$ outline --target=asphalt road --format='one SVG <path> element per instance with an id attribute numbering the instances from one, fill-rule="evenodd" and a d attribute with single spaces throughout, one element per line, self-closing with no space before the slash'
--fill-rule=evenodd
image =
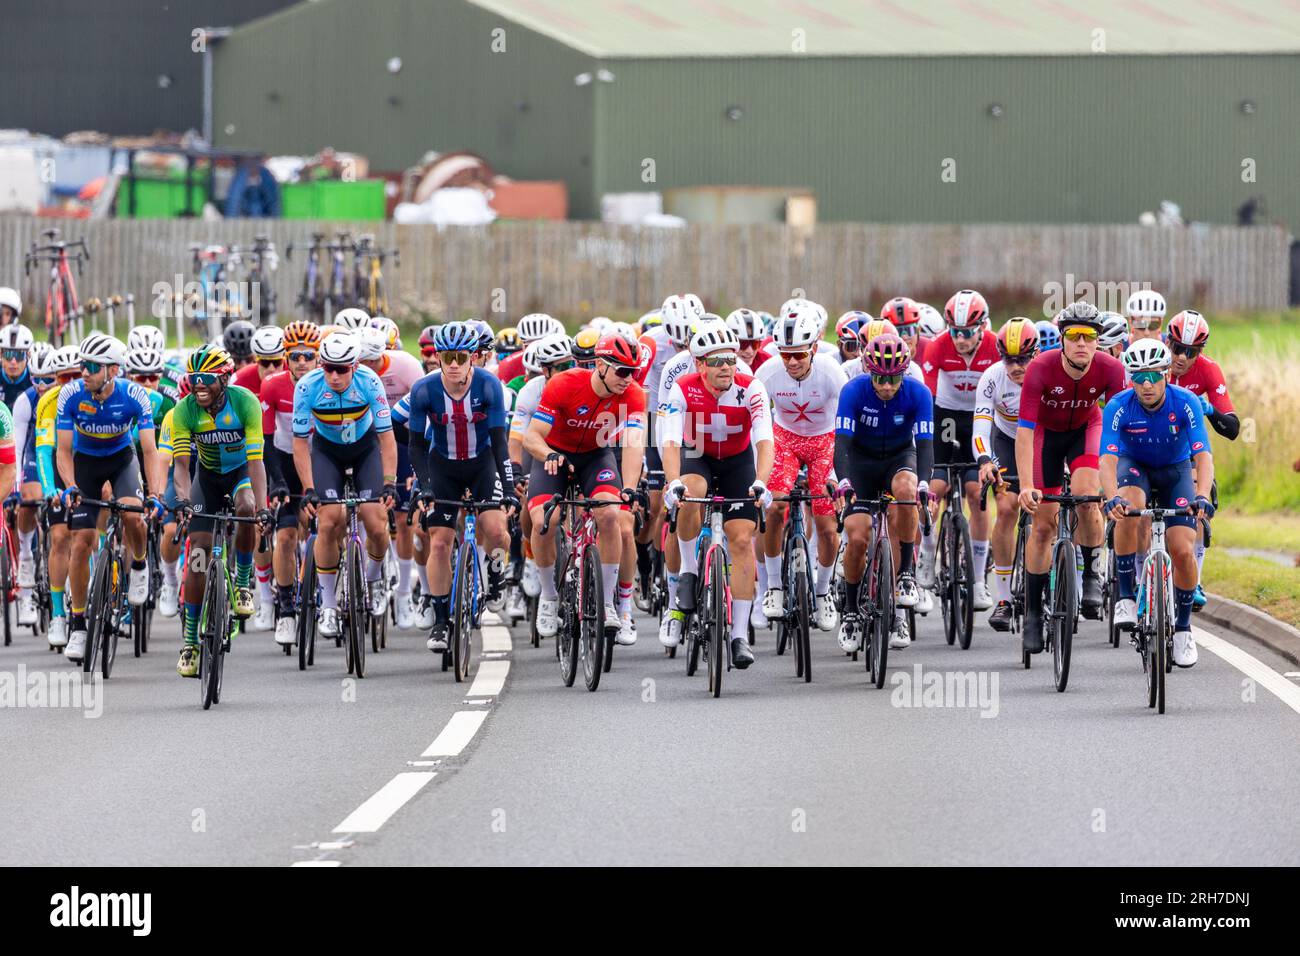
<path id="1" fill-rule="evenodd" d="M 727 674 L 721 700 L 707 695 L 704 673 L 687 679 L 683 657 L 668 661 L 647 618 L 636 648 L 620 648 L 597 693 L 561 686 L 551 647 L 530 648 L 522 628 L 485 627 L 488 657 L 476 641 L 474 684 L 455 684 L 415 633 L 391 634 L 388 650 L 370 657 L 365 680 L 348 679 L 342 649 L 323 648 L 306 674 L 264 634 L 240 635 L 228 663 L 222 703 L 204 713 L 196 683 L 173 673 L 180 638 L 175 622 L 161 622 L 150 653 L 137 660 L 123 644 L 113 677 L 73 706 L 16 706 L 0 682 L 0 753 L 6 806 L 0 825 L 0 865 L 817 864 L 1300 864 L 1294 804 L 1300 769 L 1300 692 L 1285 660 L 1200 630 L 1200 663 L 1169 675 L 1167 715 L 1149 712 L 1137 654 L 1105 645 L 1100 625 L 1086 622 L 1077 638 L 1069 690 L 1057 694 L 1046 657 L 1023 671 L 1015 639 L 979 623 L 969 651 L 945 645 L 933 614 L 913 647 L 890 654 L 890 678 L 883 691 L 869 687 L 864 667 L 840 653 L 832 634 L 814 633 L 814 681 L 796 680 L 792 656 L 776 656 L 772 631 L 760 631 L 753 668 Z M 25 629 L 0 655 L 0 681 L 31 688 L 70 668 Z M 977 692 L 959 700 L 957 683 Z"/>

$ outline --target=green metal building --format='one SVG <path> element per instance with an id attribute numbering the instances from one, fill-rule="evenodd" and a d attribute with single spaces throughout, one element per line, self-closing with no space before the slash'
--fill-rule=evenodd
<path id="1" fill-rule="evenodd" d="M 1300 5 L 1282 0 L 1144 0 L 627 0 L 314 0 L 245 26 L 219 46 L 216 57 L 215 126 L 220 146 L 309 153 L 325 145 L 364 153 L 375 169 L 403 169 L 431 149 L 477 151 L 507 176 L 566 181 L 574 218 L 597 217 L 603 193 L 704 185 L 764 185 L 811 188 L 822 221 L 919 222 L 1131 222 L 1164 199 L 1178 202 L 1187 220 L 1233 223 L 1246 200 L 1262 196 L 1269 220 L 1300 224 L 1300 186 L 1295 151 L 1300 115 Z"/>

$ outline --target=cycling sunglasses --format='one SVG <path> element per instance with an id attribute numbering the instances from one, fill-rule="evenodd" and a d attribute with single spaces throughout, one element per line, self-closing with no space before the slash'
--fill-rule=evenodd
<path id="1" fill-rule="evenodd" d="M 872 373 L 872 379 L 874 384 L 885 386 L 901 385 L 904 375 L 901 373 L 893 375 L 881 375 Z"/>
<path id="2" fill-rule="evenodd" d="M 220 383 L 221 373 L 209 372 L 192 372 L 186 375 L 191 386 L 209 386 Z"/>
<path id="3" fill-rule="evenodd" d="M 714 368 L 731 367 L 737 365 L 738 357 L 734 354 L 720 354 L 706 357 L 703 361 L 707 367 Z"/>
<path id="4" fill-rule="evenodd" d="M 442 365 L 458 365 L 470 363 L 471 358 L 471 353 L 464 351 L 439 352 L 437 358 Z"/>
<path id="5" fill-rule="evenodd" d="M 1131 378 L 1134 384 L 1142 384 L 1146 385 L 1153 384 L 1162 380 L 1165 376 L 1164 371 L 1152 370 L 1132 373 Z"/>
<path id="6" fill-rule="evenodd" d="M 555 373 L 569 370 L 574 368 L 577 363 L 573 360 L 569 360 L 550 364 L 551 365 L 545 366 Z"/>
<path id="7" fill-rule="evenodd" d="M 861 347 L 860 341 L 856 337 L 839 340 L 839 346 L 842 351 L 849 354 L 855 354 L 859 352 Z"/>
<path id="8" fill-rule="evenodd" d="M 804 361 L 811 353 L 807 351 L 783 351 L 779 352 L 782 362 L 797 361 Z"/>
<path id="9" fill-rule="evenodd" d="M 1081 341 L 1093 341 L 1097 339 L 1099 335 L 1098 330 L 1085 326 L 1079 326 L 1077 325 L 1068 327 L 1061 332 L 1064 339 L 1074 342 Z"/>
<path id="10" fill-rule="evenodd" d="M 295 361 L 314 361 L 317 357 L 317 352 L 308 350 L 300 350 L 298 351 L 291 351 L 287 353 L 289 359 Z"/>
<path id="11" fill-rule="evenodd" d="M 621 379 L 629 378 L 636 373 L 637 369 L 629 366 L 619 366 L 611 365 L 610 367 L 615 375 Z"/>
<path id="12" fill-rule="evenodd" d="M 1174 355 L 1192 358 L 1196 357 L 1203 351 L 1203 346 L 1190 346 L 1179 343 L 1170 343 L 1169 348 Z"/>
<path id="13" fill-rule="evenodd" d="M 46 386 L 54 384 L 56 378 L 43 376 L 39 377 L 33 377 L 31 379 L 32 383 L 37 386 Z"/>
<path id="14" fill-rule="evenodd" d="M 762 339 L 751 339 L 747 340 L 742 340 L 740 344 L 742 348 L 751 349 L 755 349 L 755 350 L 761 346 L 763 341 Z"/>
<path id="15" fill-rule="evenodd" d="M 258 359 L 258 365 L 264 368 L 272 368 L 281 367 L 283 364 L 283 358 L 279 359 Z"/>
<path id="16" fill-rule="evenodd" d="M 354 368 L 350 365 L 342 365 L 331 363 L 322 363 L 321 367 L 325 373 L 329 374 L 344 375 L 352 372 Z"/>
<path id="17" fill-rule="evenodd" d="M 1013 356 L 1008 355 L 1003 357 L 1003 361 L 1006 365 L 1013 366 L 1027 366 L 1036 356 L 1036 354 Z"/>
<path id="18" fill-rule="evenodd" d="M 102 363 L 84 360 L 79 363 L 82 370 L 91 374 L 97 374 L 106 366 Z"/>
<path id="19" fill-rule="evenodd" d="M 427 358 L 433 357 L 436 353 L 436 347 L 431 345 L 429 346 L 421 346 L 420 350 L 422 357 Z"/>
<path id="20" fill-rule="evenodd" d="M 2 352 L 4 360 L 16 361 L 25 359 L 29 356 L 27 350 L 11 349 L 6 349 Z"/>
<path id="21" fill-rule="evenodd" d="M 968 339 L 973 338 L 980 334 L 981 328 L 977 326 L 968 328 L 949 327 L 949 333 L 952 338 L 957 339 Z"/>
<path id="22" fill-rule="evenodd" d="M 155 383 L 159 381 L 161 377 L 158 373 L 147 373 L 145 374 L 132 374 L 131 379 L 138 383 Z"/>

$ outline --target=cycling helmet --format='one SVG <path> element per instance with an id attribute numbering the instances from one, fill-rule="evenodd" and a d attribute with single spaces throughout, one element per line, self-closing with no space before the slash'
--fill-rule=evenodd
<path id="1" fill-rule="evenodd" d="M 10 287 L 0 287 L 0 306 L 7 306 L 13 310 L 16 314 L 21 314 L 22 308 L 21 298 L 18 292 L 14 289 Z"/>
<path id="2" fill-rule="evenodd" d="M 573 358 L 579 362 L 589 362 L 594 361 L 596 354 L 596 347 L 601 337 L 595 330 L 587 328 L 579 331 L 571 343 L 571 353 Z"/>
<path id="3" fill-rule="evenodd" d="M 34 341 L 31 347 L 29 357 L 29 362 L 34 363 L 43 356 L 51 354 L 55 349 L 50 343 L 43 341 Z"/>
<path id="4" fill-rule="evenodd" d="M 688 346 L 698 315 L 688 310 L 683 307 L 678 309 L 665 309 L 663 326 L 671 342 L 678 348 Z"/>
<path id="5" fill-rule="evenodd" d="M 251 348 L 254 355 L 260 359 L 275 359 L 284 357 L 285 347 L 285 338 L 283 330 L 275 326 L 264 326 L 257 329 L 252 337 Z"/>
<path id="6" fill-rule="evenodd" d="M 1109 311 L 1104 311 L 1099 314 L 1103 327 L 1098 340 L 1099 348 L 1108 349 L 1120 344 L 1126 340 L 1128 332 L 1128 322 L 1121 314 Z"/>
<path id="7" fill-rule="evenodd" d="M 773 339 L 778 350 L 795 350 L 815 348 L 820 337 L 821 319 L 817 311 L 820 307 L 806 300 L 789 309 L 783 310 L 772 331 Z"/>
<path id="8" fill-rule="evenodd" d="M 336 331 L 325 337 L 321 344 L 320 357 L 322 363 L 355 366 L 359 360 L 361 348 L 357 336 L 349 332 L 343 331 Z"/>
<path id="9" fill-rule="evenodd" d="M 941 334 L 946 331 L 946 324 L 941 313 L 932 306 L 924 303 L 917 303 L 918 323 L 922 334 L 932 338 Z"/>
<path id="10" fill-rule="evenodd" d="M 644 332 L 652 328 L 659 327 L 663 325 L 663 317 L 661 311 L 657 309 L 643 314 L 638 321 L 640 329 Z"/>
<path id="11" fill-rule="evenodd" d="M 1159 339 L 1147 338 L 1138 340 L 1129 345 L 1122 355 L 1123 364 L 1130 375 L 1142 371 L 1165 371 L 1171 366 L 1172 355 L 1167 345 Z"/>
<path id="12" fill-rule="evenodd" d="M 436 334 L 440 326 L 436 325 L 428 325 L 422 330 L 418 340 L 418 344 L 422 353 L 427 355 L 436 349 L 435 340 Z"/>
<path id="13" fill-rule="evenodd" d="M 186 363 L 186 373 L 215 373 L 221 375 L 228 375 L 234 371 L 234 360 L 227 350 L 221 347 L 212 345 L 207 345 L 199 348 L 190 354 Z"/>
<path id="14" fill-rule="evenodd" d="M 594 329 L 602 334 L 610 328 L 614 324 L 612 320 L 605 316 L 595 316 L 586 323 L 586 327 Z"/>
<path id="15" fill-rule="evenodd" d="M 1061 338 L 1059 330 L 1053 322 L 1046 320 L 1040 320 L 1034 324 L 1038 335 L 1038 346 L 1040 352 L 1047 352 L 1061 348 Z"/>
<path id="16" fill-rule="evenodd" d="M 358 343 L 359 351 L 359 360 L 368 361 L 376 361 L 382 358 L 387 349 L 388 336 L 384 330 L 372 327 L 365 327 L 353 333 Z"/>
<path id="17" fill-rule="evenodd" d="M 360 308 L 350 307 L 338 311 L 333 318 L 333 324 L 345 330 L 357 330 L 370 326 L 370 317 L 366 311 Z"/>
<path id="18" fill-rule="evenodd" d="M 163 360 L 161 352 L 155 349 L 144 348 L 128 351 L 125 367 L 128 374 L 133 375 L 145 375 L 160 374 L 163 368 Z"/>
<path id="19" fill-rule="evenodd" d="M 128 332 L 127 345 L 130 350 L 145 348 L 155 349 L 161 352 L 165 350 L 165 340 L 164 333 L 157 327 L 146 325 L 137 325 Z"/>
<path id="20" fill-rule="evenodd" d="M 1193 310 L 1182 310 L 1169 321 L 1168 338 L 1170 342 L 1193 347 L 1204 346 L 1208 340 L 1210 333 L 1208 323 L 1201 313 Z"/>
<path id="21" fill-rule="evenodd" d="M 690 341 L 690 353 L 697 359 L 719 351 L 735 351 L 739 349 L 739 339 L 724 321 L 715 321 L 701 322 Z"/>
<path id="22" fill-rule="evenodd" d="M 81 361 L 88 361 L 111 365 L 124 365 L 126 360 L 127 352 L 125 345 L 118 339 L 96 332 L 88 336 L 81 343 L 79 357 Z"/>
<path id="23" fill-rule="evenodd" d="M 637 368 L 640 364 L 640 350 L 638 344 L 618 332 L 610 331 L 601 336 L 597 343 L 595 351 L 596 357 L 613 365 Z"/>
<path id="24" fill-rule="evenodd" d="M 538 374 L 546 367 L 561 362 L 573 359 L 572 340 L 565 334 L 553 334 L 529 344 L 524 351 L 523 362 L 526 370 L 533 374 Z"/>
<path id="25" fill-rule="evenodd" d="M 32 377 L 53 377 L 56 373 L 55 364 L 56 360 L 53 348 L 47 348 L 46 350 L 38 352 L 34 350 L 30 356 L 28 368 Z"/>
<path id="26" fill-rule="evenodd" d="M 890 320 L 883 318 L 871 320 L 863 324 L 858 333 L 859 342 L 865 346 L 881 335 L 888 334 L 897 334 L 896 328 Z"/>
<path id="27" fill-rule="evenodd" d="M 400 331 L 395 321 L 385 316 L 372 316 L 370 326 L 381 330 L 386 334 L 387 348 L 391 350 L 400 348 Z"/>
<path id="28" fill-rule="evenodd" d="M 517 328 L 518 335 L 521 341 L 526 344 L 540 339 L 551 334 L 561 334 L 565 332 L 563 325 L 560 321 L 545 313 L 532 313 L 522 317 L 518 323 Z"/>
<path id="29" fill-rule="evenodd" d="M 878 375 L 899 375 L 905 372 L 911 361 L 909 348 L 902 338 L 895 333 L 886 333 L 876 337 L 863 348 L 862 361 L 868 372 Z"/>
<path id="30" fill-rule="evenodd" d="M 960 329 L 977 328 L 990 316 L 988 306 L 983 296 L 977 291 L 967 289 L 956 292 L 948 301 L 944 309 L 944 319 L 949 326 Z"/>
<path id="31" fill-rule="evenodd" d="M 55 350 L 53 361 L 53 373 L 58 374 L 77 370 L 80 362 L 80 347 L 75 345 L 66 345 Z"/>
<path id="32" fill-rule="evenodd" d="M 868 313 L 858 310 L 853 310 L 843 314 L 837 321 L 835 328 L 837 340 L 842 340 L 856 337 L 857 330 L 873 319 Z"/>
<path id="33" fill-rule="evenodd" d="M 12 350 L 30 351 L 33 344 L 33 337 L 31 331 L 24 326 L 16 324 L 11 324 L 0 328 L 0 348 Z"/>
<path id="34" fill-rule="evenodd" d="M 920 306 L 913 300 L 904 296 L 897 296 L 887 301 L 881 308 L 879 317 L 889 319 L 898 328 L 916 325 L 920 320 Z"/>
<path id="35" fill-rule="evenodd" d="M 999 331 L 996 342 L 999 354 L 1002 358 L 1013 357 L 1032 357 L 1037 353 L 1039 345 L 1037 330 L 1032 321 L 1024 317 L 1013 317 Z"/>
<path id="36" fill-rule="evenodd" d="M 748 308 L 741 308 L 733 311 L 726 317 L 726 323 L 736 336 L 739 341 L 754 341 L 763 339 L 766 334 L 766 329 L 760 314 Z"/>
<path id="37" fill-rule="evenodd" d="M 675 318 L 681 319 L 687 322 L 705 314 L 705 309 L 699 297 L 692 292 L 679 295 L 671 295 L 665 299 L 659 311 L 665 326 Z"/>
<path id="38" fill-rule="evenodd" d="M 492 350 L 495 343 L 495 335 L 488 323 L 480 319 L 472 319 L 466 323 L 472 330 L 477 332 L 479 337 L 477 345 L 474 351 L 483 352 Z"/>
<path id="39" fill-rule="evenodd" d="M 1126 302 L 1125 313 L 1129 318 L 1143 317 L 1163 319 L 1166 313 L 1166 303 L 1164 298 L 1160 293 L 1150 290 L 1140 290 L 1131 294 Z"/>
<path id="40" fill-rule="evenodd" d="M 236 361 L 250 357 L 252 340 L 255 330 L 250 321 L 238 320 L 229 325 L 225 330 L 221 339 L 223 347 Z"/>
<path id="41" fill-rule="evenodd" d="M 1080 301 L 1071 304 L 1060 311 L 1055 318 L 1054 323 L 1061 332 L 1073 326 L 1082 326 L 1093 329 L 1099 334 L 1105 329 L 1100 312 L 1091 303 Z"/>
<path id="42" fill-rule="evenodd" d="M 522 346 L 517 329 L 513 327 L 507 327 L 499 331 L 495 337 L 495 346 L 497 351 L 503 354 L 512 354 L 521 350 Z M 423 346 L 423 333 L 420 340 Z"/>
<path id="43" fill-rule="evenodd" d="M 301 320 L 290 323 L 284 330 L 283 335 L 285 350 L 304 349 L 319 350 L 322 337 L 320 328 L 311 322 Z"/>
<path id="44" fill-rule="evenodd" d="M 473 352 L 477 349 L 479 338 L 479 333 L 466 322 L 453 322 L 440 327 L 436 332 L 434 340 L 435 347 L 438 352 L 451 351 Z"/>
<path id="45" fill-rule="evenodd" d="M 856 341 L 861 343 L 861 335 L 862 331 L 869 323 L 861 319 L 853 319 L 845 325 L 841 333 L 840 344 L 841 348 L 850 341 Z"/>

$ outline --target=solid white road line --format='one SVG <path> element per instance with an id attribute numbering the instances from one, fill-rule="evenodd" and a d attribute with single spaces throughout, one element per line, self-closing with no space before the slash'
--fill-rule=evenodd
<path id="1" fill-rule="evenodd" d="M 376 832 L 399 809 L 429 783 L 436 774 L 432 772 L 400 772 L 333 829 L 334 833 L 357 832 Z"/>
<path id="2" fill-rule="evenodd" d="M 451 719 L 438 736 L 423 753 L 422 757 L 445 756 L 458 756 L 470 742 L 488 716 L 488 711 L 459 711 L 454 713 Z"/>
<path id="3" fill-rule="evenodd" d="M 1287 680 L 1280 674 L 1244 650 L 1198 627 L 1193 627 L 1193 634 L 1197 644 L 1213 653 L 1267 689 L 1295 711 L 1300 714 L 1300 688 Z"/>
<path id="4" fill-rule="evenodd" d="M 473 684 L 468 692 L 466 697 L 492 697 L 498 695 L 501 691 L 507 674 L 510 668 L 509 660 L 499 661 L 481 661 L 477 670 Z"/>
<path id="5" fill-rule="evenodd" d="M 333 860 L 311 860 L 307 861 L 298 861 L 291 864 L 294 867 L 337 867 L 341 866 L 341 861 Z"/>
<path id="6" fill-rule="evenodd" d="M 483 652 L 506 652 L 512 649 L 511 635 L 507 627 L 500 626 L 483 626 L 481 630 Z"/>

